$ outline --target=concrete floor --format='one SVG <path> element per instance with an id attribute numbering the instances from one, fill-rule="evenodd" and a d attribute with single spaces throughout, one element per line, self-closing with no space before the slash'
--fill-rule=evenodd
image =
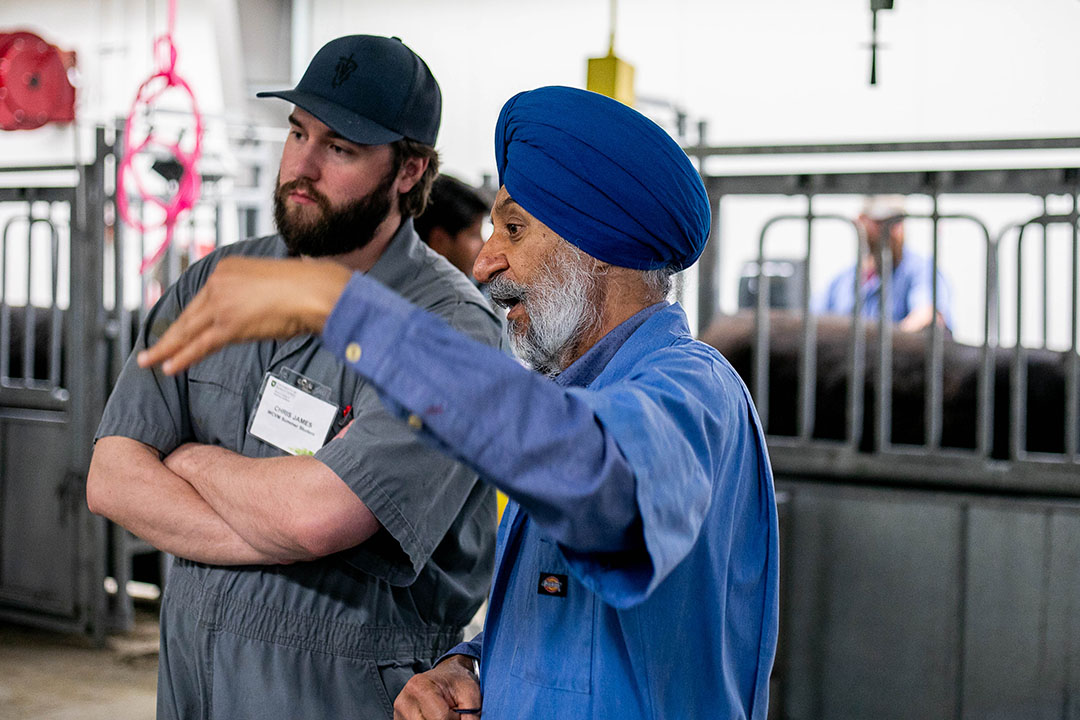
<path id="1" fill-rule="evenodd" d="M 156 614 L 148 611 L 139 611 L 134 632 L 109 637 L 105 649 L 94 648 L 87 638 L 0 623 L 0 720 L 153 720 L 155 712 L 158 634 Z"/>
<path id="2" fill-rule="evenodd" d="M 0 622 L 0 720 L 154 720 L 157 664 L 158 630 L 156 611 L 138 609 L 134 631 L 129 633 L 109 636 L 105 648 L 98 649 L 86 638 L 8 624 Z M 466 637 L 471 637 L 481 629 L 486 606 L 486 602 L 466 631 Z"/>

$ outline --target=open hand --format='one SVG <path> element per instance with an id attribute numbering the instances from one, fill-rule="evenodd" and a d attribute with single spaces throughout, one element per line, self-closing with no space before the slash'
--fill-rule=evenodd
<path id="1" fill-rule="evenodd" d="M 142 367 L 160 364 L 167 375 L 175 374 L 230 343 L 261 339 L 286 338 L 301 334 L 319 333 L 351 276 L 351 271 L 332 261 L 263 259 L 228 256 L 220 261 L 204 286 L 156 344 L 139 354 L 137 360 Z"/>

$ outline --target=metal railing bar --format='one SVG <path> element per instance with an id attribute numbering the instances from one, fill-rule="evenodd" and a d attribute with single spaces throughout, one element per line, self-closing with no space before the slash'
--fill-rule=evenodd
<path id="1" fill-rule="evenodd" d="M 1010 380 L 1011 384 L 1010 458 L 1021 461 L 1026 453 L 1026 444 L 1024 440 L 1026 436 L 1026 389 L 1027 385 L 1026 350 L 1023 345 L 1022 337 L 1023 323 L 1023 248 L 1024 232 L 1031 222 L 1020 225 L 1017 242 L 1016 279 L 1016 337 L 1011 367 Z"/>
<path id="2" fill-rule="evenodd" d="M 776 145 L 711 146 L 707 145 L 692 145 L 684 147 L 685 153 L 705 158 L 712 156 L 780 155 L 791 154 L 838 154 L 931 152 L 948 151 L 1025 150 L 1080 149 L 1080 137 L 1057 137 L 1053 138 L 1035 138 L 892 142 L 835 143 Z"/>
<path id="3" fill-rule="evenodd" d="M 880 246 L 881 261 L 878 317 L 879 337 L 879 365 L 876 385 L 877 409 L 875 448 L 879 453 L 886 450 L 891 446 L 892 394 L 892 323 L 890 315 L 891 305 L 893 261 L 891 245 L 888 240 L 893 226 L 903 221 L 904 215 L 881 221 L 880 235 L 882 239 Z"/>
<path id="4" fill-rule="evenodd" d="M 1042 250 L 1041 285 L 1042 318 L 1041 337 L 1041 347 L 1045 349 L 1048 345 L 1050 305 L 1049 298 L 1049 242 L 1047 225 L 1041 225 Z M 1042 195 L 1043 216 L 1049 214 L 1048 196 Z"/>
<path id="5" fill-rule="evenodd" d="M 1078 444 L 1080 432 L 1080 359 L 1078 355 L 1078 316 L 1080 312 L 1080 237 L 1080 222 L 1074 221 L 1071 226 L 1072 234 L 1072 245 L 1071 249 L 1072 259 L 1070 279 L 1071 290 L 1070 335 L 1069 353 L 1067 358 L 1065 380 L 1066 395 L 1065 450 L 1067 457 L 1075 464 L 1078 459 Z M 1080 219 L 1080 197 L 1075 193 L 1071 195 L 1074 215 Z"/>
<path id="6" fill-rule="evenodd" d="M 860 269 L 864 262 L 867 243 L 864 226 L 848 218 L 844 218 L 855 228 L 856 237 L 854 302 L 851 320 L 851 329 L 852 343 L 850 344 L 848 362 L 849 380 L 847 401 L 848 407 L 848 424 L 846 436 L 851 449 L 856 451 L 862 442 L 865 407 L 866 343 L 866 324 L 863 315 L 863 301 L 860 289 Z"/>
<path id="7" fill-rule="evenodd" d="M 60 240 L 58 227 L 51 221 L 52 213 L 51 203 L 49 213 L 51 233 L 51 270 L 50 325 L 50 337 L 48 367 L 48 380 L 53 387 L 61 387 L 62 316 L 58 303 L 59 271 Z"/>
<path id="8" fill-rule="evenodd" d="M 926 446 L 936 450 L 941 444 L 943 404 L 942 382 L 943 348 L 943 333 L 937 318 L 939 303 L 939 274 L 938 269 L 940 265 L 939 242 L 939 226 L 941 218 L 938 208 L 938 195 L 931 195 L 932 202 L 931 223 L 932 228 L 931 281 L 931 304 L 933 311 L 931 321 L 927 327 L 927 341 L 925 371 L 924 425 Z"/>
<path id="9" fill-rule="evenodd" d="M 805 219 L 807 227 L 804 279 L 800 301 L 803 312 L 801 334 L 801 366 L 799 382 L 798 403 L 799 414 L 798 435 L 805 439 L 812 438 L 814 427 L 816 386 L 817 375 L 816 366 L 816 327 L 815 316 L 809 311 L 810 293 L 811 262 L 813 243 L 813 228 L 815 217 L 813 210 L 813 196 L 808 194 Z"/>

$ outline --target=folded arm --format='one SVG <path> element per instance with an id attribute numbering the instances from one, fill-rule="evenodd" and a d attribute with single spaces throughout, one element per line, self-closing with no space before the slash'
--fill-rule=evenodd
<path id="1" fill-rule="evenodd" d="M 178 448 L 165 459 L 165 466 L 187 481 L 217 514 L 253 546 L 283 561 L 310 560 L 356 546 L 375 534 L 381 526 L 373 514 L 339 476 L 318 460 L 306 456 L 263 458 L 250 458 L 217 446 L 188 443 Z"/>
<path id="2" fill-rule="evenodd" d="M 221 565 L 285 563 L 313 559 L 358 545 L 376 532 L 380 526 L 374 516 L 336 474 L 314 458 L 299 457 L 252 459 L 215 446 L 184 444 L 162 461 L 154 448 L 129 438 L 113 436 L 101 438 L 96 445 L 87 482 L 87 501 L 92 512 L 106 516 L 163 551 L 195 561 Z"/>
<path id="3" fill-rule="evenodd" d="M 199 494 L 191 485 L 166 467 L 153 447 L 126 437 L 110 436 L 99 439 L 95 447 L 87 480 L 87 502 L 91 511 L 109 518 L 161 550 L 193 561 L 224 565 L 247 564 L 270 564 L 284 561 L 254 547 L 236 532 Z"/>

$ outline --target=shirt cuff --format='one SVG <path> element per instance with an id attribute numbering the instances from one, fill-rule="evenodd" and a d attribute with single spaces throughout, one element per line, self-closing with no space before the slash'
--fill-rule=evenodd
<path id="1" fill-rule="evenodd" d="M 437 665 L 444 660 L 453 655 L 462 655 L 470 657 L 479 662 L 482 655 L 482 644 L 484 633 L 482 631 L 471 640 L 460 643 L 452 648 L 447 652 L 436 660 L 435 665 Z"/>

